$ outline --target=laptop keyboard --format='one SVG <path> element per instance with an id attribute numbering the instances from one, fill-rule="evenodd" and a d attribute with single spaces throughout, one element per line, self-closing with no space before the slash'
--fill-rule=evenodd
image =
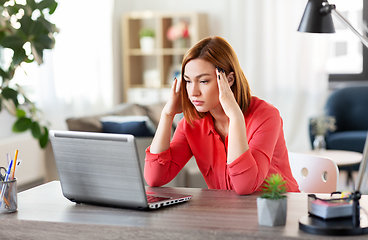
<path id="1" fill-rule="evenodd" d="M 162 197 L 150 195 L 147 195 L 147 199 L 148 203 L 151 203 L 159 201 L 168 200 L 171 198 L 167 197 Z"/>

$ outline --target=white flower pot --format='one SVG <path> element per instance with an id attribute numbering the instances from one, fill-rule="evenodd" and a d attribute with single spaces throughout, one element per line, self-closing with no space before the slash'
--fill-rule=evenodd
<path id="1" fill-rule="evenodd" d="M 258 199 L 257 197 L 257 205 L 258 219 L 259 225 L 270 226 L 280 226 L 285 225 L 286 221 L 287 209 L 287 199 L 285 198 L 277 200 L 268 199 L 259 197 Z"/>
<path id="2" fill-rule="evenodd" d="M 148 53 L 153 51 L 155 47 L 155 39 L 152 37 L 141 37 L 140 40 L 140 47 L 143 52 L 148 52 Z"/>

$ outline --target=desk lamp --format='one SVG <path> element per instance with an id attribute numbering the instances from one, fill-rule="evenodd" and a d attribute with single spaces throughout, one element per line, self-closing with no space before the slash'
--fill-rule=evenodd
<path id="1" fill-rule="evenodd" d="M 352 218 L 342 218 L 323 220 L 309 215 L 304 217 L 299 220 L 299 228 L 304 231 L 310 233 L 324 235 L 355 235 L 368 234 L 368 223 L 367 218 L 363 219 L 360 218 L 360 210 L 359 201 L 361 197 L 360 189 L 362 184 L 363 178 L 365 178 L 368 173 L 368 134 L 366 139 L 363 155 L 363 159 L 359 171 L 357 189 L 352 193 L 351 197 L 353 201 L 353 213 Z M 331 15 L 333 15 L 338 19 L 356 35 L 364 45 L 364 46 L 368 48 L 368 39 L 360 34 L 336 9 L 336 5 L 329 4 L 327 0 L 309 0 L 306 6 L 298 31 L 310 33 L 335 33 L 335 30 Z"/>
<path id="2" fill-rule="evenodd" d="M 368 38 L 360 34 L 336 9 L 336 6 L 333 4 L 329 4 L 327 0 L 309 0 L 306 7 L 301 21 L 298 30 L 299 32 L 316 33 L 335 33 L 335 30 L 331 15 L 332 15 L 338 19 L 356 35 L 364 45 L 368 48 Z"/>

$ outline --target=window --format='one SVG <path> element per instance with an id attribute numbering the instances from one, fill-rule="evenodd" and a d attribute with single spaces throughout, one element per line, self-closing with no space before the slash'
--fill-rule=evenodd
<path id="1" fill-rule="evenodd" d="M 359 39 L 351 30 L 347 28 L 337 19 L 333 17 L 336 33 L 330 36 L 330 45 L 328 61 L 327 60 L 326 69 L 329 74 L 329 78 L 330 88 L 334 88 L 339 87 L 339 85 L 348 83 L 355 84 L 368 83 L 368 49 L 361 43 Z M 358 32 L 365 36 L 367 32 L 368 16 L 368 0 L 332 0 L 328 3 L 336 5 L 336 10 L 344 16 Z"/>

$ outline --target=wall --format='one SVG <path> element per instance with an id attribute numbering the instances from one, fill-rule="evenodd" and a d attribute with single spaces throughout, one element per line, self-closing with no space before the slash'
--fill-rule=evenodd
<path id="1" fill-rule="evenodd" d="M 0 135 L 0 139 L 4 139 L 11 136 L 15 136 L 15 135 L 12 131 L 12 126 L 15 120 L 15 117 L 14 117 L 8 113 L 8 111 L 4 108 L 3 107 L 0 113 L 0 122 L 1 128 Z"/>

